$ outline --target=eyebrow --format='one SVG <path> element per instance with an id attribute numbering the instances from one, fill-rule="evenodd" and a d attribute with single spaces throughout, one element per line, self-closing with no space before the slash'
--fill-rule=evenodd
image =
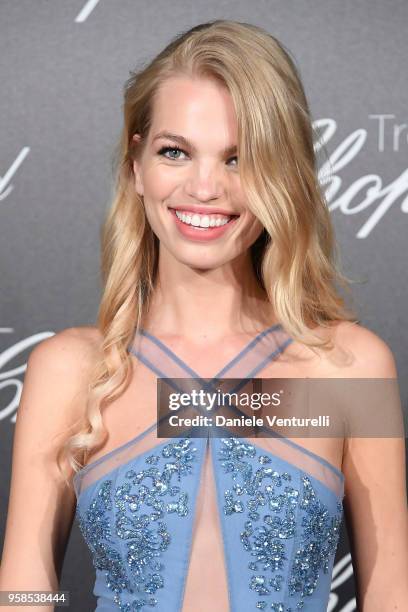
<path id="1" fill-rule="evenodd" d="M 165 131 L 161 131 L 155 135 L 152 142 L 158 139 L 163 138 L 169 139 L 179 143 L 189 148 L 193 151 L 197 150 L 189 140 L 182 136 Z M 228 147 L 223 151 L 224 155 L 231 155 L 237 153 L 237 145 L 233 145 Z"/>

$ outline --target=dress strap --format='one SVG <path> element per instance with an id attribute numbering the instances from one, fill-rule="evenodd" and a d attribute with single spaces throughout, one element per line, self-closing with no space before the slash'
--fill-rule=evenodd
<path id="1" fill-rule="evenodd" d="M 281 324 L 275 324 L 259 333 L 248 343 L 213 377 L 208 379 L 202 377 L 164 343 L 152 334 L 142 329 L 136 334 L 133 342 L 128 349 L 135 357 L 159 377 L 167 379 L 167 383 L 176 393 L 190 393 L 198 381 L 202 390 L 206 392 L 216 392 L 219 379 L 239 379 L 231 382 L 228 387 L 223 389 L 224 393 L 238 393 L 247 383 L 248 379 L 254 378 L 261 371 L 272 361 L 278 357 L 293 340 L 283 329 Z M 230 404 L 230 408 L 236 416 L 243 413 L 235 406 Z M 199 406 L 197 412 L 204 412 Z"/>
<path id="2" fill-rule="evenodd" d="M 276 324 L 259 333 L 231 360 L 210 380 L 211 384 L 215 383 L 221 378 L 253 378 L 272 361 L 280 355 L 293 340 L 284 330 L 280 324 Z M 139 330 L 128 350 L 159 377 L 164 378 L 184 378 L 191 377 L 197 379 L 204 384 L 205 378 L 201 376 L 164 343 L 155 336 L 144 330 Z"/>

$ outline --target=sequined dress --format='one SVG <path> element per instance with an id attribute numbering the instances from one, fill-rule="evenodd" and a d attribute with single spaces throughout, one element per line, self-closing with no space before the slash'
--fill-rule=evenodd
<path id="1" fill-rule="evenodd" d="M 77 499 L 76 518 L 85 541 L 91 552 L 96 578 L 93 592 L 97 599 L 96 612 L 148 612 L 254 612 L 258 610 L 327 612 L 333 565 L 343 513 L 344 479 L 343 473 L 319 455 L 276 433 L 255 440 L 226 436 L 158 438 L 156 422 L 147 430 L 86 466 L 74 476 L 74 486 Z M 261 332 L 213 378 L 254 378 L 293 341 L 279 323 Z M 155 336 L 141 329 L 128 350 L 159 377 L 178 379 L 190 377 L 201 380 L 200 376 Z"/>

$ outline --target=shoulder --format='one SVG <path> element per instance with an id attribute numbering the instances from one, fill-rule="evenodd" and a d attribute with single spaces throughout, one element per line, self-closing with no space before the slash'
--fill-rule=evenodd
<path id="1" fill-rule="evenodd" d="M 38 395 L 41 399 L 38 403 L 39 409 L 44 403 L 44 393 L 55 402 L 55 408 L 68 402 L 72 407 L 72 417 L 77 419 L 83 409 L 84 400 L 87 396 L 89 382 L 92 376 L 93 370 L 101 355 L 102 336 L 96 328 L 88 327 L 73 327 L 64 329 L 47 338 L 36 345 L 29 355 L 26 372 L 24 378 L 25 398 L 28 394 L 32 399 Z"/>
<path id="2" fill-rule="evenodd" d="M 29 364 L 44 365 L 54 368 L 58 368 L 72 371 L 72 368 L 77 369 L 81 369 L 85 366 L 90 366 L 101 353 L 102 339 L 102 335 L 96 327 L 84 326 L 67 328 L 60 331 L 39 343 L 31 352 L 28 360 Z"/>
<path id="3" fill-rule="evenodd" d="M 395 359 L 392 351 L 389 345 L 378 335 L 369 329 L 357 323 L 351 323 L 342 321 L 337 327 L 337 335 L 338 342 L 351 352 L 355 360 L 353 366 L 356 371 L 362 376 L 373 377 L 395 377 L 397 373 Z"/>
<path id="4" fill-rule="evenodd" d="M 329 335 L 333 342 L 334 347 L 330 353 L 328 359 L 337 365 L 342 372 L 342 376 L 374 378 L 397 378 L 396 362 L 391 348 L 380 336 L 361 324 L 347 321 L 336 321 L 327 329 L 319 328 L 323 336 Z"/>
<path id="5" fill-rule="evenodd" d="M 89 384 L 100 352 L 102 338 L 97 329 L 89 327 L 72 327 L 60 331 L 40 342 L 31 352 L 28 359 L 21 398 L 17 414 L 17 431 L 26 444 L 26 436 L 34 435 L 37 428 L 41 429 L 40 436 L 44 447 L 49 446 L 52 440 L 61 433 L 68 431 L 77 420 L 83 417 L 89 390 Z"/>

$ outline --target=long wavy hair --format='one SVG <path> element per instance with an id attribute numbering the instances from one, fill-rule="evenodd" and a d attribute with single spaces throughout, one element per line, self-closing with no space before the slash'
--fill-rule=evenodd
<path id="1" fill-rule="evenodd" d="M 103 291 L 98 313 L 97 325 L 102 335 L 101 357 L 95 365 L 89 384 L 85 413 L 58 451 L 57 460 L 59 471 L 64 457 L 75 472 L 82 467 L 90 453 L 106 441 L 107 434 L 102 418 L 102 408 L 124 393 L 131 379 L 132 363 L 127 349 L 138 329 L 143 326 L 155 285 L 159 244 L 146 218 L 143 203 L 134 186 L 133 161 L 140 152 L 131 137 L 136 133 L 141 134 L 143 143 L 151 124 L 153 103 L 158 89 L 165 80 L 172 76 L 211 77 L 228 88 L 235 108 L 238 126 L 238 150 L 240 180 L 247 197 L 247 206 L 263 225 L 263 231 L 251 248 L 251 257 L 255 274 L 283 327 L 293 338 L 309 346 L 329 350 L 333 345 L 312 332 L 314 326 L 328 327 L 331 322 L 342 320 L 357 321 L 338 291 L 337 284 L 349 292 L 348 280 L 340 271 L 338 250 L 327 205 L 318 183 L 313 130 L 310 112 L 298 71 L 288 52 L 278 40 L 261 28 L 251 24 L 225 20 L 215 20 L 197 26 L 177 36 L 147 65 L 131 73 L 124 86 L 123 127 L 114 158 L 115 179 L 113 200 L 102 229 L 102 251 L 101 262 Z"/>

